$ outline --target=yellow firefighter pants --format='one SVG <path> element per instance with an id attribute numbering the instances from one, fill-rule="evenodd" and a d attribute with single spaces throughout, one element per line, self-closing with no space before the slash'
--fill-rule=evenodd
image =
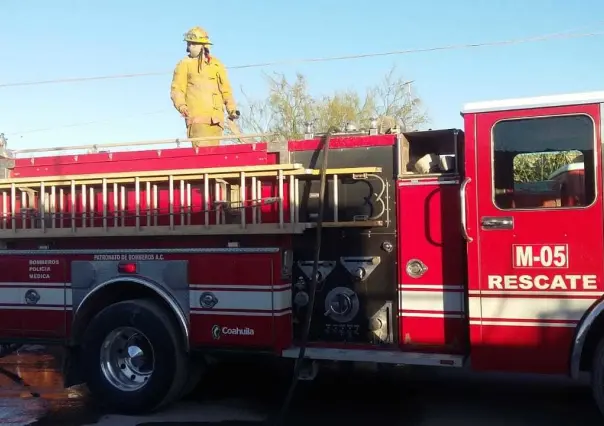
<path id="1" fill-rule="evenodd" d="M 187 138 L 193 138 L 223 136 L 223 129 L 221 125 L 217 123 L 207 124 L 198 123 L 194 123 L 187 126 Z M 216 139 L 217 140 L 208 140 L 192 141 L 192 146 L 195 147 L 212 146 L 216 146 L 220 145 L 220 140 Z"/>

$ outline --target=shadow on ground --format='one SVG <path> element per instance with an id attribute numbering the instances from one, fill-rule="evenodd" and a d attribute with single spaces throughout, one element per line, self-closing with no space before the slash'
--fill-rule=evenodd
<path id="1" fill-rule="evenodd" d="M 476 375 L 448 369 L 431 370 L 413 367 L 379 372 L 325 373 L 314 382 L 301 382 L 284 426 L 308 425 L 331 426 L 345 422 L 347 426 L 372 425 L 377 421 L 394 425 L 417 426 L 506 425 L 589 426 L 602 424 L 602 419 L 593 402 L 587 387 L 556 378 L 538 378 L 509 375 Z M 190 397 L 170 408 L 154 415 L 138 417 L 117 416 L 105 412 L 89 399 L 84 390 L 64 390 L 57 369 L 60 360 L 56 354 L 31 351 L 25 354 L 13 355 L 0 360 L 0 366 L 19 374 L 31 389 L 0 376 L 0 425 L 53 425 L 72 426 L 97 425 L 126 426 L 184 426 L 189 425 L 250 426 L 263 425 L 268 416 L 277 413 L 284 399 L 289 379 L 266 364 L 225 364 L 212 371 Z M 36 392 L 41 394 L 40 398 L 31 397 Z"/>
<path id="2" fill-rule="evenodd" d="M 370 425 L 378 421 L 393 425 L 420 426 L 515 425 L 580 426 L 602 425 L 602 418 L 591 398 L 588 388 L 563 379 L 505 375 L 475 375 L 453 370 L 432 370 L 414 367 L 382 372 L 328 373 L 311 383 L 302 382 L 290 411 L 283 424 L 288 426 L 309 424 L 331 426 L 345 422 L 347 426 Z M 236 407 L 264 413 L 277 413 L 284 398 L 287 383 L 283 379 L 253 367 L 237 366 L 214 372 L 212 379 L 191 398 L 206 402 L 226 400 L 241 401 Z M 215 422 L 197 422 L 189 423 L 167 422 L 160 423 L 142 422 L 138 426 L 204 425 L 219 424 Z M 220 426 L 243 426 L 256 423 L 228 422 Z"/>

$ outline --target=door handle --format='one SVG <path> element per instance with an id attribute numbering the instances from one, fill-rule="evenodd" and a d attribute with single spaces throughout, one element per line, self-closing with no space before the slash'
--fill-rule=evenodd
<path id="1" fill-rule="evenodd" d="M 466 188 L 471 179 L 472 178 L 466 177 L 462 183 L 460 189 L 460 195 L 461 217 L 461 228 L 462 234 L 464 238 L 467 242 L 472 242 L 473 240 L 469 235 L 467 231 L 466 205 Z"/>
<path id="2" fill-rule="evenodd" d="M 513 217 L 482 217 L 481 220 L 481 226 L 486 229 L 513 229 Z"/>

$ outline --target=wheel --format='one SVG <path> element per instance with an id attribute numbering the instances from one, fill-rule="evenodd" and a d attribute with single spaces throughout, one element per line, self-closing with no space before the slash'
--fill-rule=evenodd
<path id="1" fill-rule="evenodd" d="M 86 331 L 82 347 L 83 360 L 87 386 L 96 399 L 112 409 L 125 414 L 138 414 L 153 411 L 173 402 L 180 395 L 186 380 L 187 359 L 179 329 L 167 312 L 153 301 L 137 299 L 119 302 L 105 308 L 93 318 Z"/>
<path id="2" fill-rule="evenodd" d="M 188 361 L 187 376 L 185 384 L 182 389 L 181 398 L 188 396 L 194 391 L 197 385 L 200 381 L 202 377 L 206 373 L 207 367 L 205 360 L 201 359 L 196 359 L 190 358 Z"/>
<path id="3" fill-rule="evenodd" d="M 592 394 L 598 407 L 602 414 L 604 414 L 604 337 L 599 342 L 595 351 L 593 359 L 591 377 L 591 382 Z"/>

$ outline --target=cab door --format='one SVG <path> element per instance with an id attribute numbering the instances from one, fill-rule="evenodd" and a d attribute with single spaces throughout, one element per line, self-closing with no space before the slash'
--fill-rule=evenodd
<path id="1" fill-rule="evenodd" d="M 469 233 L 474 238 L 468 245 L 468 256 L 476 261 L 470 264 L 469 298 L 471 315 L 472 361 L 475 368 L 552 373 L 567 373 L 574 329 L 586 311 L 602 294 L 603 256 L 603 235 L 600 127 L 600 104 L 586 104 L 521 110 L 479 113 L 475 117 L 475 155 L 468 172 L 471 183 L 467 185 L 475 210 Z"/>

